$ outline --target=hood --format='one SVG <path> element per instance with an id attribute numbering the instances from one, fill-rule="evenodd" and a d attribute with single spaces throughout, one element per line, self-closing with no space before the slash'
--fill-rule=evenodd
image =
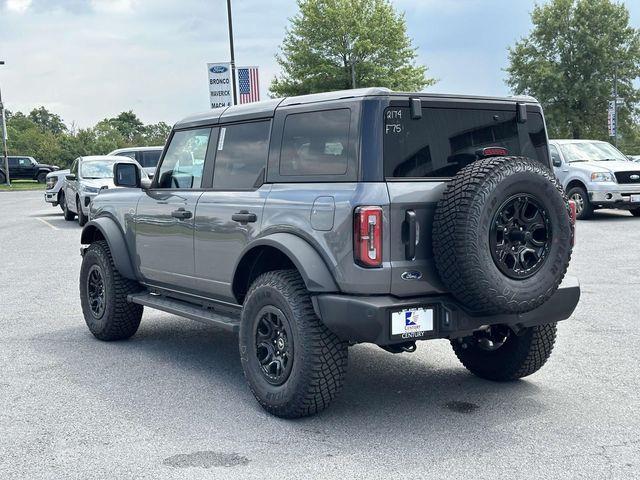
<path id="1" fill-rule="evenodd" d="M 115 188 L 112 178 L 106 178 L 102 179 L 82 179 L 81 182 L 82 185 L 91 187 L 96 188 L 108 187 L 109 188 Z"/>
<path id="2" fill-rule="evenodd" d="M 577 162 L 571 163 L 571 167 L 580 170 L 588 172 L 615 172 L 636 171 L 640 171 L 640 166 L 637 162 L 627 161 L 590 161 L 586 162 Z"/>
<path id="3" fill-rule="evenodd" d="M 56 171 L 60 169 L 60 167 L 58 166 L 46 164 L 39 163 L 36 165 L 40 168 L 47 168 Z"/>
<path id="4" fill-rule="evenodd" d="M 62 176 L 66 175 L 70 173 L 70 170 L 68 169 L 64 170 L 57 170 L 53 172 L 49 172 L 47 175 L 47 179 L 48 178 L 51 176 Z"/>

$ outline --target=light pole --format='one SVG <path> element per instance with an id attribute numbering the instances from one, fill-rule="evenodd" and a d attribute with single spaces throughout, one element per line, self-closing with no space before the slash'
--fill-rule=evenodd
<path id="1" fill-rule="evenodd" d="M 2 126 L 2 138 L 4 166 L 4 170 L 5 178 L 6 185 L 10 186 L 10 178 L 8 164 L 7 139 L 7 130 L 5 118 L 5 113 L 4 106 L 2 101 L 1 88 L 0 90 L 0 122 Z M 0 67 L 6 63 L 0 60 Z"/>
<path id="2" fill-rule="evenodd" d="M 232 83 L 233 95 L 233 99 L 234 105 L 237 104 L 236 70 L 233 35 L 232 17 L 231 4 L 231 0 L 227 0 L 228 26 L 229 34 L 230 50 L 230 54 L 231 62 L 230 60 L 231 69 Z"/>

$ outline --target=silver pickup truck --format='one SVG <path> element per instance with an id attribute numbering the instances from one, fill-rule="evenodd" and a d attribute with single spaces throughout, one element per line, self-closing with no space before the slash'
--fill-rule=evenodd
<path id="1" fill-rule="evenodd" d="M 549 146 L 555 173 L 567 192 L 568 197 L 576 203 L 577 219 L 585 219 L 590 217 L 595 209 L 608 208 L 629 210 L 633 216 L 640 217 L 640 164 L 632 161 L 608 142 L 589 140 L 550 140 Z"/>

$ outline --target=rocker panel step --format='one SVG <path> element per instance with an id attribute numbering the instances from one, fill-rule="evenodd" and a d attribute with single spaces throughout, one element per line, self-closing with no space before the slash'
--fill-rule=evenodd
<path id="1" fill-rule="evenodd" d="M 201 306 L 196 305 L 183 301 L 159 295 L 147 293 L 128 294 L 127 301 L 149 307 L 200 322 L 214 325 L 233 332 L 238 332 L 240 320 L 239 314 L 223 313 Z"/>

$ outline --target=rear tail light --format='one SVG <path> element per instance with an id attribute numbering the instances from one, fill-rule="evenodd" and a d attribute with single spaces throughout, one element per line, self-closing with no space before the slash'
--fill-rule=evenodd
<path id="1" fill-rule="evenodd" d="M 476 155 L 481 158 L 491 157 L 498 156 L 508 156 L 508 149 L 501 147 L 487 147 L 476 151 Z"/>
<path id="2" fill-rule="evenodd" d="M 569 200 L 570 217 L 572 228 L 572 245 L 575 245 L 575 235 L 576 235 L 575 231 L 577 216 L 577 206 L 574 200 Z"/>
<path id="3" fill-rule="evenodd" d="M 363 206 L 355 209 L 354 220 L 354 254 L 356 263 L 364 267 L 380 267 L 382 264 L 382 225 L 383 221 L 382 208 L 375 206 Z"/>

